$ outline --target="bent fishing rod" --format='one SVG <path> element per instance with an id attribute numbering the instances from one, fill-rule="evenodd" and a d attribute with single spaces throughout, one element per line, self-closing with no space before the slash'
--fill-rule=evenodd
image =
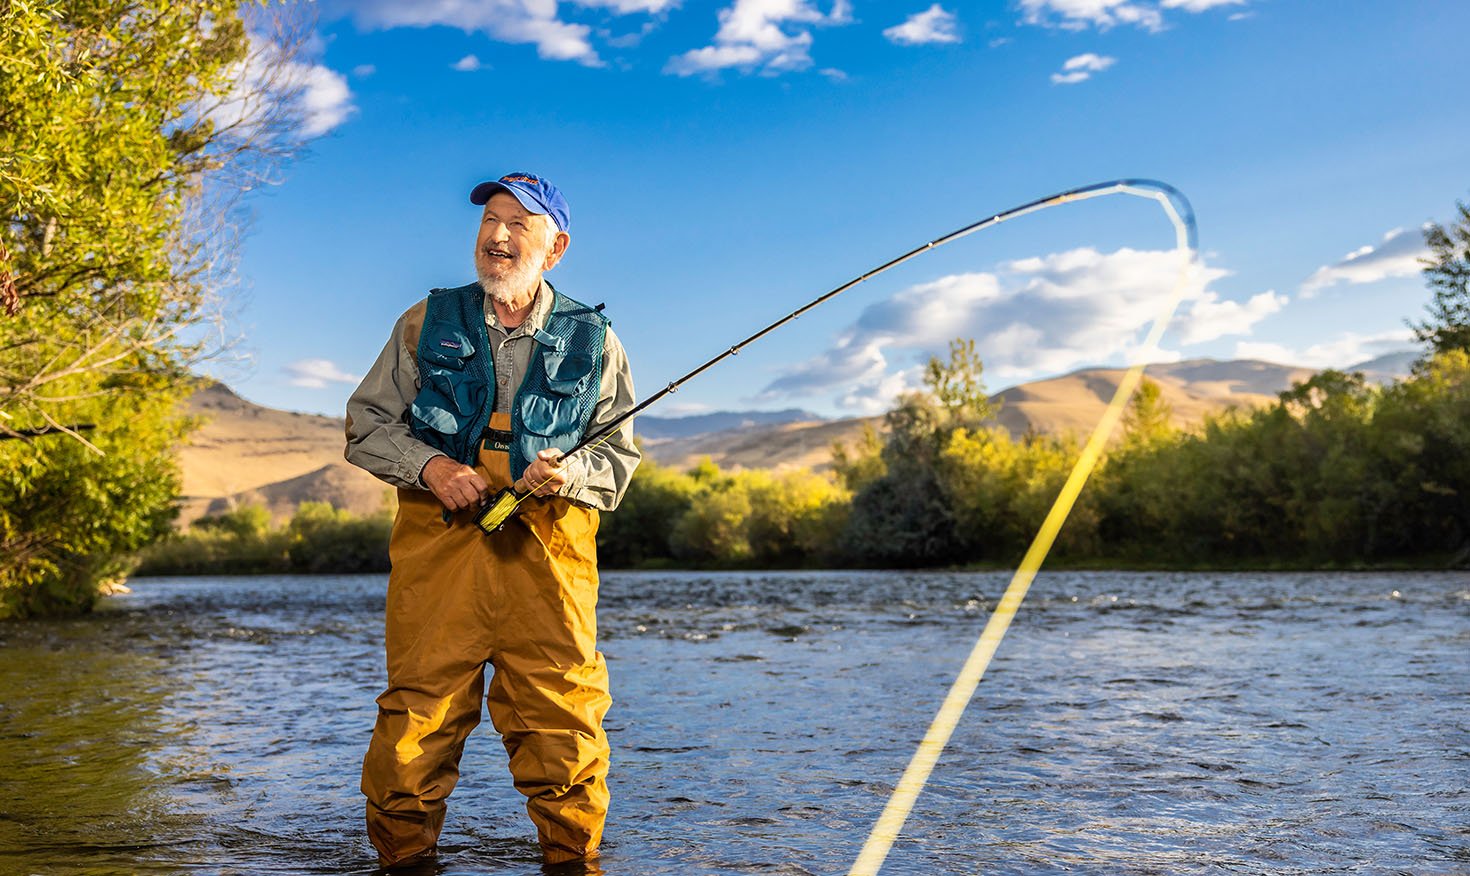
<path id="1" fill-rule="evenodd" d="M 739 354 L 742 349 L 844 292 L 924 253 L 1011 219 L 1066 203 L 1115 194 L 1124 194 L 1156 200 L 1189 231 L 1187 245 L 1191 251 L 1196 249 L 1197 238 L 1192 208 L 1182 193 L 1167 183 L 1145 179 L 1117 179 L 1071 189 L 1000 212 L 925 243 L 834 288 L 730 347 L 669 384 L 592 434 L 585 437 L 560 457 L 561 462 L 578 453 L 601 446 L 629 420 L 725 359 Z M 488 535 L 503 527 L 523 502 L 549 481 L 549 477 L 519 493 L 512 487 L 503 488 L 484 505 L 474 521 Z"/>

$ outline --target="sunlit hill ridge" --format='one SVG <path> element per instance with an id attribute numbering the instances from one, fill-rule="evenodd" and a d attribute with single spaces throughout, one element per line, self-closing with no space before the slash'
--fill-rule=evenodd
<path id="1" fill-rule="evenodd" d="M 391 489 L 343 460 L 343 422 L 340 418 L 271 409 L 245 400 L 223 384 L 213 383 L 199 390 L 189 401 L 190 413 L 204 417 L 205 423 L 178 452 L 183 476 L 180 525 L 243 503 L 262 503 L 277 517 L 286 517 L 303 501 L 323 501 L 362 515 L 380 509 Z M 825 419 L 806 411 L 792 409 L 773 412 L 719 412 L 688 417 L 642 416 L 634 426 L 650 459 L 675 468 L 690 467 L 706 456 L 723 468 L 823 469 L 830 465 L 833 442 L 853 442 L 867 425 L 882 428 L 882 417 Z M 1147 373 L 1172 408 L 1176 424 L 1187 427 L 1231 406 L 1252 407 L 1275 401 L 1276 394 L 1316 373 L 1313 369 L 1249 360 L 1220 361 L 1200 359 L 1150 366 Z M 1010 433 L 1085 433 L 1096 422 L 1124 371 L 1116 368 L 1091 368 L 1008 388 L 991 397 L 1001 405 L 998 420 Z M 1349 367 L 1380 383 L 1406 373 L 1413 354 L 1396 354 Z"/>

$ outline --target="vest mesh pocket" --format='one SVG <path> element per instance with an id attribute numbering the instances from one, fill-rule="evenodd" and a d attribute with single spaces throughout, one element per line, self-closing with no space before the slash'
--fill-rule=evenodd
<path id="1" fill-rule="evenodd" d="M 578 398 L 573 396 L 527 394 L 520 401 L 520 410 L 522 422 L 527 431 L 543 437 L 550 437 L 573 434 L 580 425 L 581 410 Z"/>

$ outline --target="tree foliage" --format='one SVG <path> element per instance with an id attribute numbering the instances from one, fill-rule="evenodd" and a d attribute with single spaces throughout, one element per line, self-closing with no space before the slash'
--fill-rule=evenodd
<path id="1" fill-rule="evenodd" d="M 202 518 L 185 532 L 172 534 L 144 549 L 139 573 L 153 575 L 279 573 L 351 573 L 386 572 L 389 567 L 388 547 L 392 521 L 391 510 L 361 517 L 323 502 L 303 502 L 284 526 L 273 526 L 269 512 L 259 505 L 245 505 L 217 516 Z"/>
<path id="2" fill-rule="evenodd" d="M 238 3 L 207 0 L 182 4 L 155 0 L 13 0 L 0 5 L 0 196 L 6 223 L 0 234 L 0 543 L 0 616 L 89 608 L 100 580 L 120 569 L 118 557 L 166 530 L 177 479 L 170 452 L 187 426 L 176 405 L 190 387 L 189 368 L 207 351 L 188 334 L 230 275 L 230 193 L 265 171 L 282 148 L 292 105 L 290 87 L 269 73 L 245 76 L 254 46 Z"/>
<path id="3" fill-rule="evenodd" d="M 1470 207 L 1463 202 L 1457 202 L 1458 219 L 1447 227 L 1436 223 L 1429 225 L 1424 232 L 1424 239 L 1432 254 L 1423 272 L 1432 293 L 1432 299 L 1426 308 L 1429 312 L 1428 318 L 1412 326 L 1417 339 L 1427 345 L 1432 352 L 1441 353 L 1452 350 L 1470 350 L 1470 279 Z"/>

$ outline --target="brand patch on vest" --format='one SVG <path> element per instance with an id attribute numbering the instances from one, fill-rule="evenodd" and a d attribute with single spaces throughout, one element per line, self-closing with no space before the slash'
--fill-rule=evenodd
<path id="1" fill-rule="evenodd" d="M 448 340 L 440 340 L 439 345 L 442 347 L 457 350 L 461 349 L 461 345 L 460 343 Z"/>

